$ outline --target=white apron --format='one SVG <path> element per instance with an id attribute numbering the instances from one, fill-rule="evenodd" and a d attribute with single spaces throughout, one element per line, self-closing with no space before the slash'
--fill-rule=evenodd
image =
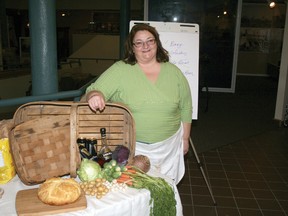
<path id="1" fill-rule="evenodd" d="M 169 184 L 173 186 L 176 202 L 176 216 L 183 216 L 183 211 L 181 199 L 176 185 L 178 184 L 183 177 L 185 172 L 184 156 L 183 149 L 183 127 L 181 123 L 180 128 L 174 135 L 167 139 L 163 141 L 152 144 L 148 144 L 137 142 L 136 143 L 135 156 L 140 154 L 148 156 L 150 160 L 151 166 L 149 173 L 153 173 L 154 172 L 159 173 L 167 177 L 166 180 Z"/>
<path id="2" fill-rule="evenodd" d="M 163 141 L 151 144 L 147 144 L 139 142 L 136 143 L 135 155 L 146 155 L 150 160 L 151 166 L 151 170 L 155 170 L 155 171 L 165 175 L 174 180 L 175 184 L 177 185 L 183 177 L 185 172 L 184 156 L 183 151 L 183 127 L 181 123 L 180 128 L 174 135 L 167 139 Z"/>

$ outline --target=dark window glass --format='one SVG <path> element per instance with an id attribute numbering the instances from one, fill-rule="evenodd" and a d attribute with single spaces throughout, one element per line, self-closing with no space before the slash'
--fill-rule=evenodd
<path id="1" fill-rule="evenodd" d="M 182 0 L 149 0 L 148 20 L 153 21 L 178 22 L 195 23 L 200 25 L 200 52 L 199 57 L 200 61 L 199 66 L 199 80 L 200 84 L 215 88 L 231 88 L 232 82 L 232 73 L 234 49 L 235 33 L 236 26 L 237 8 L 238 0 Z"/>

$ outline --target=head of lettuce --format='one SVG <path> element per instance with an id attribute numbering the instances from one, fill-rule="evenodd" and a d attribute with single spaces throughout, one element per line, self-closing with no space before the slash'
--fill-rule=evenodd
<path id="1" fill-rule="evenodd" d="M 79 169 L 77 170 L 77 174 L 79 178 L 82 182 L 87 181 L 92 181 L 98 178 L 102 178 L 103 176 L 102 170 L 100 165 L 97 162 L 83 158 L 80 165 Z"/>

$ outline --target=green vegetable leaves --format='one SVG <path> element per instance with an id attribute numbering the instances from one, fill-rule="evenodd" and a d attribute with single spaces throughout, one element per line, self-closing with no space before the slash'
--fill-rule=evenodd
<path id="1" fill-rule="evenodd" d="M 79 170 L 78 168 L 77 173 L 81 181 L 93 181 L 97 178 L 102 178 L 103 174 L 102 173 L 101 167 L 97 162 L 83 158 L 80 165 Z"/>
<path id="2" fill-rule="evenodd" d="M 151 200 L 150 201 L 151 206 L 150 213 L 151 216 L 175 216 L 176 214 L 176 202 L 174 192 L 172 186 L 169 185 L 163 178 L 150 176 L 140 170 L 136 170 L 138 171 L 134 173 L 130 172 L 123 172 L 128 175 L 133 179 L 133 184 L 129 187 L 135 187 L 133 188 L 142 189 L 140 188 L 146 189 L 150 191 Z"/>

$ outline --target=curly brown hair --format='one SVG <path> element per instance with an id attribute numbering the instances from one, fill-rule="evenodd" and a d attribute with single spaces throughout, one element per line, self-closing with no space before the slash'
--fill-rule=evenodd
<path id="1" fill-rule="evenodd" d="M 148 31 L 154 36 L 156 44 L 157 44 L 157 49 L 156 58 L 157 62 L 168 62 L 169 60 L 169 58 L 168 51 L 165 49 L 163 47 L 159 37 L 159 34 L 156 29 L 148 24 L 142 23 L 141 23 L 133 26 L 126 40 L 125 45 L 124 57 L 123 60 L 125 63 L 133 65 L 137 63 L 137 59 L 135 57 L 133 50 L 133 41 L 135 36 L 138 31 Z"/>

